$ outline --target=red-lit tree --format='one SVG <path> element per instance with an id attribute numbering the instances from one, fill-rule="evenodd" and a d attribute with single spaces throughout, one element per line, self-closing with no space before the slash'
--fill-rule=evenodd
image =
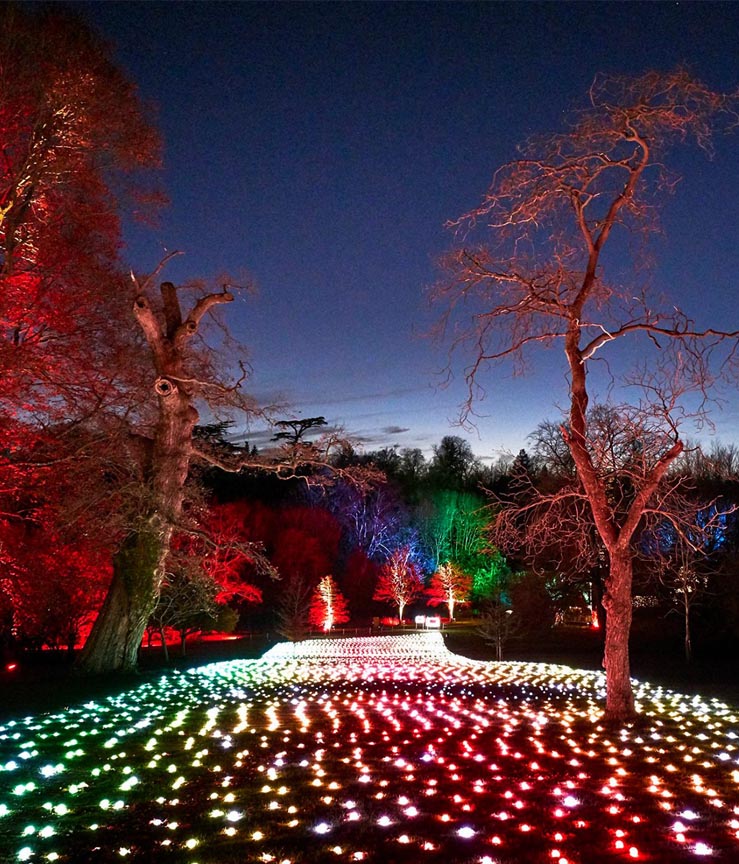
<path id="1" fill-rule="evenodd" d="M 328 575 L 323 577 L 315 588 L 312 595 L 309 612 L 309 620 L 310 624 L 327 632 L 337 625 L 349 621 L 349 615 L 347 602 L 332 576 Z"/>
<path id="2" fill-rule="evenodd" d="M 412 559 L 412 546 L 406 545 L 395 549 L 381 569 L 373 600 L 391 602 L 398 607 L 399 619 L 402 624 L 405 607 L 423 593 L 424 585 L 419 566 Z"/>
<path id="3" fill-rule="evenodd" d="M 199 571 L 216 586 L 215 601 L 220 602 L 238 600 L 257 604 L 262 602 L 262 591 L 253 581 L 254 575 L 259 573 L 274 576 L 274 568 L 267 559 L 262 541 L 251 539 L 243 520 L 244 510 L 240 502 L 210 505 L 199 521 L 200 530 L 194 533 L 180 535 L 178 558 L 182 561 L 188 559 L 196 561 Z"/>
<path id="4" fill-rule="evenodd" d="M 435 606 L 443 604 L 447 605 L 450 619 L 454 619 L 454 609 L 456 605 L 468 603 L 473 581 L 472 576 L 468 575 L 452 562 L 448 562 L 439 566 L 437 570 L 432 576 L 427 593 L 430 605 Z"/>
<path id="5" fill-rule="evenodd" d="M 281 574 L 303 577 L 310 586 L 315 585 L 325 573 L 332 571 L 336 564 L 341 530 L 335 518 L 326 510 L 316 507 L 287 507 L 278 511 L 275 518 L 275 524 L 271 539 L 270 561 Z"/>
<path id="6" fill-rule="evenodd" d="M 0 11 L 0 417 L 3 430 L 2 486 L 12 500 L 17 491 L 38 485 L 56 488 L 55 469 L 81 482 L 67 485 L 72 495 L 51 500 L 50 494 L 42 494 L 44 506 L 67 510 L 76 498 L 75 525 L 93 512 L 96 500 L 115 523 L 118 498 L 110 491 L 121 464 L 123 418 L 138 414 L 141 376 L 146 367 L 131 327 L 130 298 L 119 268 L 119 207 L 129 192 L 142 192 L 141 178 L 159 163 L 159 138 L 143 112 L 135 90 L 110 60 L 107 48 L 84 24 L 60 9 L 34 10 L 6 3 Z M 109 524 L 105 530 L 90 530 L 87 540 L 104 549 L 121 527 Z M 36 575 L 40 591 L 46 580 Z M 36 518 L 27 509 L 21 518 Z"/>
<path id="7" fill-rule="evenodd" d="M 159 161 L 159 137 L 145 117 L 134 88 L 109 59 L 107 48 L 82 22 L 60 9 L 41 11 L 7 3 L 0 11 L 0 405 L 4 411 L 20 411 L 45 424 L 76 419 L 119 399 L 123 378 L 136 371 L 135 363 L 121 363 L 121 352 L 131 348 L 130 329 L 119 325 L 128 317 L 129 302 L 117 274 L 120 239 L 118 209 L 128 190 L 139 197 L 147 194 L 141 181 Z"/>
<path id="8" fill-rule="evenodd" d="M 353 549 L 346 560 L 342 576 L 342 586 L 351 608 L 355 619 L 361 618 L 367 621 L 371 618 L 372 603 L 374 588 L 378 578 L 381 565 L 374 561 L 369 559 L 363 549 Z"/>
<path id="9" fill-rule="evenodd" d="M 0 541 L 12 554 L 6 558 L 0 583 L 0 592 L 7 596 L 12 606 L 14 629 L 23 643 L 54 648 L 65 646 L 70 652 L 86 633 L 105 594 L 110 578 L 110 551 L 79 537 L 72 541 L 65 539 L 40 523 L 17 522 L 0 524 Z"/>
<path id="10" fill-rule="evenodd" d="M 562 433 L 577 471 L 579 500 L 587 507 L 610 562 L 603 602 L 607 615 L 604 665 L 607 678 L 606 713 L 617 720 L 634 714 L 628 647 L 632 613 L 633 542 L 644 513 L 656 503 L 658 490 L 669 468 L 683 449 L 678 423 L 698 405 L 701 412 L 711 379 L 706 363 L 708 353 L 722 334 L 698 328 L 672 304 L 662 305 L 635 281 L 626 279 L 621 264 L 631 254 L 635 237 L 651 235 L 655 222 L 654 193 L 675 187 L 674 179 L 666 173 L 664 158 L 669 146 L 692 139 L 707 147 L 717 120 L 724 116 L 736 120 L 736 98 L 717 94 L 680 69 L 669 74 L 648 73 L 634 79 L 598 76 L 590 91 L 590 107 L 577 115 L 567 132 L 531 141 L 520 159 L 501 167 L 481 205 L 456 223 L 470 230 L 485 224 L 485 236 L 477 243 L 472 237 L 448 258 L 452 277 L 439 291 L 455 307 L 464 304 L 467 323 L 459 332 L 456 345 L 469 344 L 474 355 L 466 374 L 469 387 L 468 411 L 481 388 L 481 374 L 491 363 L 507 359 L 522 362 L 526 349 L 559 343 L 569 372 L 569 406 Z M 590 376 L 593 366 L 613 345 L 642 336 L 636 355 L 642 363 L 623 382 L 641 392 L 637 405 L 614 405 L 626 426 L 648 436 L 648 448 L 636 448 L 622 466 L 601 457 L 589 423 Z M 625 492 L 612 498 L 614 483 Z"/>
<path id="11" fill-rule="evenodd" d="M 64 463 L 79 479 L 74 504 L 96 518 L 102 536 L 114 540 L 113 575 L 108 594 L 77 665 L 89 673 L 133 670 L 145 625 L 157 601 L 175 532 L 197 529 L 185 505 L 186 485 L 195 461 L 236 471 L 249 464 L 287 476 L 307 476 L 337 443 L 333 432 L 308 445 L 298 443 L 263 461 L 250 452 L 226 453 L 194 435 L 199 408 L 248 414 L 255 405 L 239 388 L 244 368 L 224 369 L 217 359 L 235 355 L 213 340 L 228 336 L 222 327 L 206 328 L 214 313 L 236 295 L 231 287 L 155 285 L 161 267 L 147 277 L 122 279 L 118 259 L 118 208 L 126 172 L 156 165 L 159 139 L 143 115 L 134 89 L 111 63 L 105 48 L 81 23 L 53 10 L 46 14 L 7 4 L 0 12 L 0 163 L 0 411 L 16 423 L 16 438 L 2 452 L 11 456 L 9 470 L 21 472 L 21 464 Z M 31 424 L 32 437 L 21 433 L 20 416 Z"/>

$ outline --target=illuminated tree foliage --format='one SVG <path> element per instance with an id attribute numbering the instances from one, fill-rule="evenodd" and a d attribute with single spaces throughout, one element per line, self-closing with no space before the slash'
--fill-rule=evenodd
<path id="1" fill-rule="evenodd" d="M 424 586 L 420 568 L 412 558 L 413 550 L 409 544 L 395 549 L 381 569 L 374 595 L 375 600 L 394 603 L 398 608 L 398 616 L 401 624 L 406 606 L 423 593 Z"/>
<path id="2" fill-rule="evenodd" d="M 284 507 L 275 512 L 270 544 L 270 559 L 275 568 L 283 575 L 300 575 L 311 585 L 315 585 L 327 572 L 331 572 L 336 562 L 341 532 L 339 525 L 333 515 L 321 508 L 307 507 Z"/>
<path id="3" fill-rule="evenodd" d="M 446 561 L 452 561 L 463 569 L 470 571 L 476 566 L 488 547 L 490 526 L 492 521 L 491 512 L 485 501 L 477 495 L 446 489 L 432 492 L 415 510 L 422 544 L 433 562 L 433 566 Z"/>
<path id="4" fill-rule="evenodd" d="M 350 621 L 347 602 L 332 576 L 328 575 L 323 577 L 315 588 L 312 595 L 309 614 L 309 623 L 325 632 L 331 631 L 334 626 Z"/>
<path id="5" fill-rule="evenodd" d="M 498 596 L 508 585 L 513 574 L 511 569 L 506 559 L 499 550 L 493 549 L 484 559 L 474 571 L 471 595 L 474 602 L 480 604 Z"/>
<path id="6" fill-rule="evenodd" d="M 4 410 L 32 410 L 51 423 L 110 405 L 120 394 L 122 368 L 112 362 L 128 341 L 118 324 L 128 312 L 127 298 L 118 277 L 119 207 L 131 192 L 140 204 L 149 193 L 143 183 L 159 162 L 159 138 L 143 113 L 136 91 L 109 59 L 107 49 L 83 23 L 59 9 L 43 10 L 7 3 L 0 11 L 0 400 Z"/>
<path id="7" fill-rule="evenodd" d="M 472 233 L 477 225 L 486 226 L 479 243 L 468 233 L 466 245 L 449 255 L 450 278 L 439 292 L 448 302 L 451 316 L 458 306 L 465 321 L 454 344 L 472 349 L 472 361 L 466 372 L 469 389 L 468 411 L 480 393 L 482 372 L 497 360 L 523 361 L 528 348 L 560 344 L 569 372 L 569 407 L 562 431 L 576 469 L 581 500 L 590 513 L 610 562 L 603 601 L 608 616 L 604 660 L 607 677 L 606 714 L 615 719 L 634 715 L 628 645 L 632 611 L 633 542 L 643 514 L 654 502 L 667 471 L 683 449 L 678 422 L 703 402 L 712 379 L 707 363 L 710 350 L 725 334 L 699 329 L 670 303 L 663 306 L 634 280 L 627 279 L 620 264 L 630 254 L 628 239 L 652 234 L 655 221 L 654 195 L 676 185 L 663 166 L 670 146 L 692 140 L 707 148 L 717 122 L 736 118 L 736 100 L 711 91 L 683 69 L 668 74 L 648 73 L 636 78 L 597 77 L 590 90 L 590 106 L 576 115 L 567 132 L 530 141 L 519 159 L 500 168 L 481 204 L 456 223 Z M 642 362 L 623 382 L 641 391 L 637 405 L 615 405 L 625 423 L 639 430 L 646 447 L 634 453 L 623 469 L 631 492 L 614 503 L 609 494 L 611 475 L 602 471 L 609 461 L 596 458 L 588 413 L 590 398 L 589 376 L 594 362 L 624 339 L 640 339 L 637 354 Z M 615 260 L 620 266 L 607 272 Z"/>
<path id="8" fill-rule="evenodd" d="M 387 557 L 391 550 L 397 543 L 397 538 L 406 526 L 408 519 L 407 509 L 395 491 L 386 483 L 380 483 L 370 488 L 360 488 L 353 484 L 344 482 L 334 486 L 328 493 L 328 506 L 344 530 L 344 544 L 352 548 L 361 549 L 370 560 L 381 560 Z"/>
<path id="9" fill-rule="evenodd" d="M 3 548 L 12 551 L 3 562 L 3 574 L 0 580 L 0 593 L 9 599 L 12 610 L 13 631 L 21 644 L 33 647 L 66 648 L 71 651 L 86 633 L 104 597 L 110 577 L 110 551 L 81 538 L 65 538 L 55 533 L 52 527 L 36 522 L 16 521 L 0 525 L 0 542 Z"/>
<path id="10" fill-rule="evenodd" d="M 250 540 L 245 534 L 242 519 L 242 507 L 233 503 L 220 504 L 216 503 L 208 507 L 203 517 L 199 520 L 203 530 L 202 534 L 181 534 L 178 557 L 196 561 L 198 566 L 217 588 L 216 598 L 218 602 L 236 600 L 257 604 L 262 602 L 262 593 L 259 587 L 253 583 L 253 576 L 257 573 L 265 573 L 274 577 L 273 566 L 266 559 L 262 543 Z"/>
<path id="11" fill-rule="evenodd" d="M 450 619 L 454 619 L 454 612 L 455 606 L 468 602 L 473 582 L 472 577 L 450 561 L 439 566 L 431 579 L 427 593 L 430 605 L 434 606 L 443 604 L 447 605 Z"/>
<path id="12" fill-rule="evenodd" d="M 372 618 L 372 602 L 375 585 L 379 576 L 381 564 L 368 558 L 364 551 L 360 549 L 355 549 L 350 552 L 345 562 L 342 573 L 342 584 L 345 595 L 355 618 L 363 618 L 366 622 Z"/>
<path id="13" fill-rule="evenodd" d="M 140 178 L 159 163 L 159 139 L 144 115 L 135 90 L 110 61 L 107 49 L 82 23 L 58 9 L 44 11 L 7 3 L 0 12 L 0 351 L 0 410 L 3 414 L 4 461 L 1 467 L 7 487 L 50 482 L 52 462 L 80 479 L 76 495 L 80 517 L 84 499 L 111 498 L 102 509 L 114 519 L 116 499 L 109 490 L 122 447 L 119 434 L 124 416 L 139 412 L 138 393 L 145 364 L 130 325 L 130 292 L 125 290 L 118 259 L 120 240 L 118 209 L 129 194 L 143 191 Z M 105 547 L 116 529 L 110 527 L 100 548 Z M 68 500 L 59 501 L 60 508 L 72 506 Z"/>

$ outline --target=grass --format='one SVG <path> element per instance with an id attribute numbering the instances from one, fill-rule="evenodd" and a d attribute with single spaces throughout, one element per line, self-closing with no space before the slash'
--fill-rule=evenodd
<path id="1" fill-rule="evenodd" d="M 73 657 L 64 652 L 43 651 L 26 653 L 13 669 L 0 667 L 0 721 L 41 712 L 58 711 L 89 699 L 107 697 L 154 679 L 165 673 L 223 659 L 252 659 L 258 657 L 273 644 L 267 636 L 258 636 L 216 641 L 194 640 L 188 644 L 188 655 L 182 658 L 177 647 L 171 649 L 170 661 L 165 661 L 160 647 L 141 648 L 138 672 L 127 675 L 76 676 L 72 667 Z"/>
<path id="2" fill-rule="evenodd" d="M 613 728 L 601 721 L 603 678 L 598 672 L 529 662 L 486 663 L 450 654 L 438 633 L 370 639 L 324 640 L 274 648 L 262 659 L 222 661 L 186 670 L 152 674 L 122 693 L 0 725 L 0 861 L 112 862 L 124 861 L 201 864 L 352 861 L 589 864 L 632 862 L 739 861 L 739 712 L 716 700 L 686 697 L 658 687 L 638 685 L 639 723 Z"/>

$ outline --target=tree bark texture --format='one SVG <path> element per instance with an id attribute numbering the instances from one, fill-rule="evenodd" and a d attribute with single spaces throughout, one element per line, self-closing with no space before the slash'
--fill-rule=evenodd
<path id="1" fill-rule="evenodd" d="M 114 558 L 113 577 L 106 599 L 77 662 L 78 671 L 88 674 L 98 674 L 108 671 L 132 672 L 136 669 L 139 649 L 145 628 L 156 601 L 154 582 L 161 551 L 159 538 L 155 535 L 139 532 L 129 536 Z"/>
<path id="2" fill-rule="evenodd" d="M 606 581 L 603 602 L 607 617 L 606 626 L 604 665 L 606 673 L 606 713 L 609 718 L 615 720 L 626 720 L 634 717 L 635 709 L 630 673 L 629 639 L 632 619 L 632 585 L 633 567 L 631 551 L 628 547 L 610 554 L 610 569 Z"/>
<path id="3" fill-rule="evenodd" d="M 194 404 L 198 386 L 190 380 L 185 366 L 189 340 L 196 334 L 202 317 L 213 306 L 234 299 L 226 292 L 202 297 L 183 320 L 175 287 L 166 281 L 161 287 L 163 315 L 157 314 L 143 293 L 135 299 L 133 311 L 151 350 L 156 378 L 152 385 L 158 401 L 158 417 L 152 441 L 151 460 L 146 476 L 149 505 L 115 557 L 114 577 L 107 597 L 78 662 L 78 667 L 82 672 L 129 671 L 134 669 L 147 622 L 157 603 L 174 529 L 181 517 L 192 452 L 192 435 L 199 416 Z"/>

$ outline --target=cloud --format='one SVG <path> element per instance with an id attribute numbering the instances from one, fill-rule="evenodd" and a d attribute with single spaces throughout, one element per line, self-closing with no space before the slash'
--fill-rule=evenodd
<path id="1" fill-rule="evenodd" d="M 381 431 L 387 435 L 396 435 L 411 431 L 409 427 L 403 427 L 395 425 L 385 426 Z"/>

